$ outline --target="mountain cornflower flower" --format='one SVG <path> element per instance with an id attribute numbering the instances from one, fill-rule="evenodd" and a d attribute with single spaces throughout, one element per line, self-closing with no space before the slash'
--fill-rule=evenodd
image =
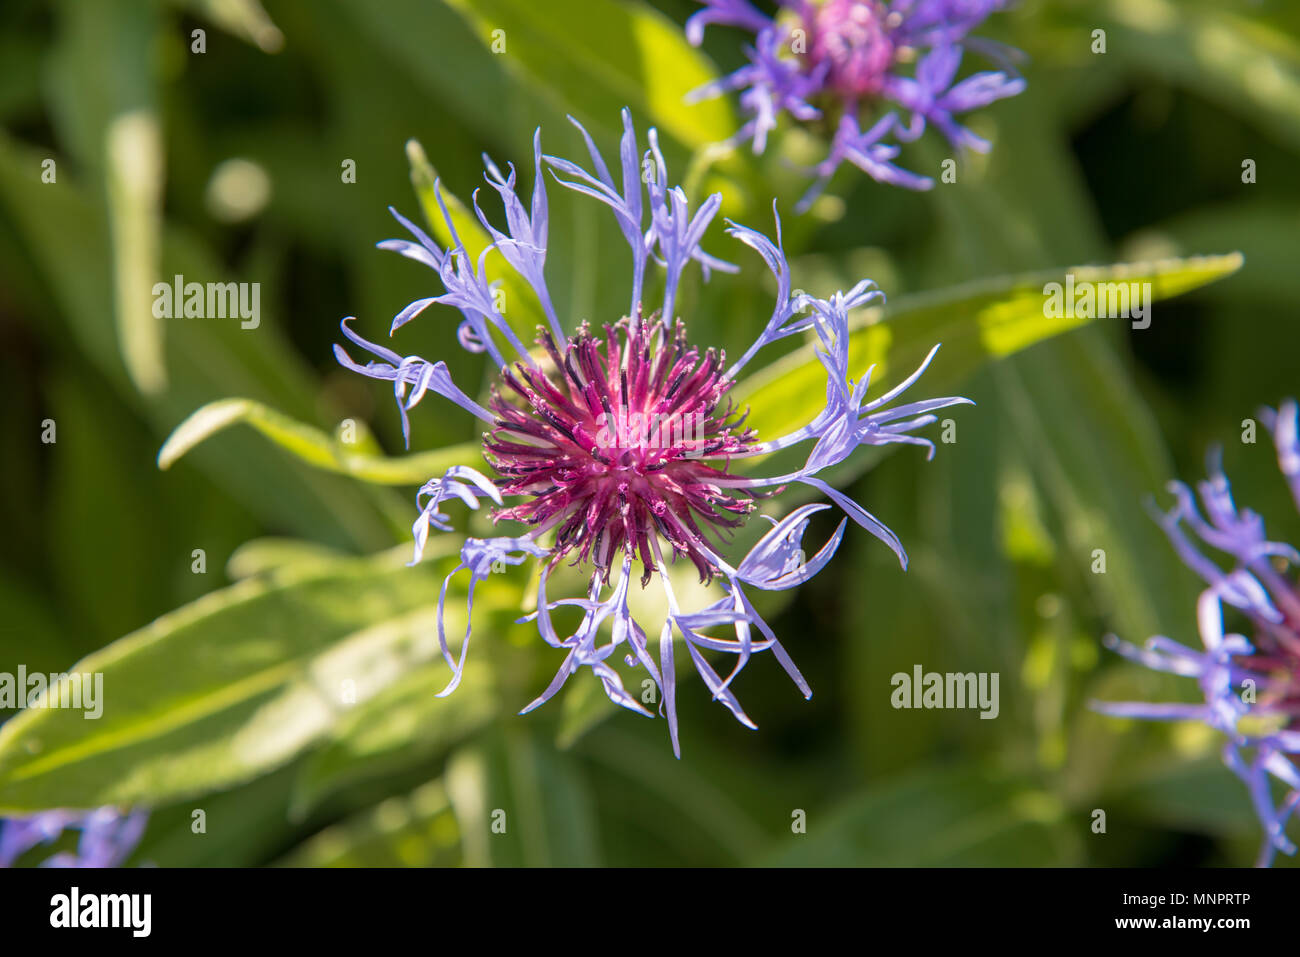
<path id="1" fill-rule="evenodd" d="M 446 293 L 416 301 L 396 315 L 393 332 L 432 303 L 452 304 L 464 315 L 458 339 L 469 351 L 486 354 L 499 375 L 484 406 L 453 384 L 445 363 L 400 354 L 362 339 L 343 321 L 344 336 L 375 357 L 362 364 L 336 345 L 338 362 L 363 375 L 391 382 L 403 419 L 428 391 L 436 392 L 485 424 L 483 451 L 494 477 L 465 464 L 432 479 L 418 491 L 413 564 L 419 560 L 431 529 L 452 531 L 443 505 L 455 499 L 471 509 L 490 499 L 493 519 L 516 529 L 500 537 L 466 539 L 439 596 L 438 636 L 452 675 L 443 695 L 455 689 L 463 675 L 472 623 L 454 656 L 443 623 L 448 585 L 455 574 L 469 572 L 468 616 L 477 584 L 504 566 L 539 560 L 535 611 L 519 621 L 534 623 L 542 640 L 565 656 L 555 678 L 525 712 L 549 700 L 578 669 L 589 667 L 613 702 L 652 715 L 627 689 L 613 663 L 620 654 L 629 668 L 642 668 L 658 688 L 658 711 L 666 717 L 675 754 L 679 754 L 675 658 L 683 647 L 714 698 L 752 729 L 731 685 L 752 655 L 770 651 L 807 698 L 812 692 L 773 631 L 755 610 L 747 591 L 792 589 L 823 569 L 839 545 L 849 518 L 886 543 L 907 567 L 903 545 L 883 523 L 819 476 L 863 445 L 906 443 L 935 448 L 913 432 L 936 421 L 935 410 L 970 400 L 952 397 L 893 404 L 923 374 L 935 353 L 899 385 L 869 401 L 870 370 L 857 382 L 848 376 L 849 310 L 883 299 L 870 280 L 823 300 L 793 292 L 777 219 L 776 240 L 732 222 L 725 232 L 758 253 L 777 281 L 776 305 L 753 345 L 730 367 L 721 351 L 694 346 L 676 309 L 682 274 L 695 261 L 704 272 L 737 270 L 699 245 L 722 202 L 715 193 L 693 211 L 682 188 L 671 186 L 653 128 L 643 155 L 629 113 L 623 110 L 617 181 L 588 133 L 575 121 L 589 152 L 590 169 L 541 151 L 540 129 L 534 137 L 534 185 L 528 205 L 517 193 L 515 168 L 505 175 L 488 159 L 485 178 L 502 199 L 507 230 L 495 228 L 474 197 L 473 206 L 492 240 L 475 262 L 459 240 L 437 183 L 434 189 L 452 242 L 446 250 L 394 210 L 411 237 L 378 244 L 437 270 Z M 584 322 L 565 332 L 545 279 L 548 212 L 544 167 L 560 185 L 610 208 L 630 248 L 631 271 L 627 314 L 596 328 Z M 806 426 L 763 442 L 726 398 L 738 375 L 765 345 L 814 331 L 826 377 L 826 405 Z M 780 517 L 740 561 L 724 558 L 723 538 L 753 516 L 755 500 L 803 482 L 846 513 L 830 540 L 809 560 L 800 548 L 811 515 L 832 505 L 807 503 Z M 547 322 L 538 328 L 536 351 L 527 351 L 498 310 L 483 268 L 489 251 L 495 251 L 531 285 Z M 730 471 L 734 462 L 810 442 L 806 464 L 788 474 L 755 478 Z M 678 560 L 688 562 L 717 598 L 701 609 L 683 608 L 666 572 Z M 636 621 L 628 604 L 636 562 L 642 589 L 657 577 L 666 599 L 667 614 L 652 624 Z M 552 575 L 562 561 L 581 569 L 589 579 L 584 597 L 551 597 Z M 558 628 L 553 613 L 567 606 L 581 611 L 581 621 L 571 633 Z M 663 270 L 653 299 L 646 288 L 651 263 Z M 735 658 L 730 671 L 714 668 L 720 655 Z"/>
<path id="2" fill-rule="evenodd" d="M 827 157 L 808 171 L 817 178 L 798 208 L 807 209 L 842 163 L 849 162 L 877 181 L 914 190 L 931 189 L 933 180 L 895 165 L 901 144 L 917 140 L 931 124 L 955 147 L 987 152 L 991 144 L 956 121 L 955 116 L 1021 93 L 1027 85 L 1009 63 L 1020 52 L 970 35 L 990 14 L 1007 6 L 1007 0 L 779 0 L 776 17 L 769 17 L 746 0 L 698 0 L 705 6 L 686 22 L 686 38 L 698 47 L 708 24 L 733 26 L 754 34 L 753 43 L 744 47 L 749 62 L 733 73 L 691 92 L 691 103 L 737 90 L 745 122 L 728 143 L 751 142 L 755 154 L 764 152 L 767 140 L 782 115 L 832 131 Z M 1001 68 L 956 79 L 966 49 L 983 54 Z"/>
<path id="3" fill-rule="evenodd" d="M 55 843 L 68 829 L 81 831 L 75 851 L 64 851 L 51 856 L 41 866 L 80 868 L 112 868 L 121 866 L 134 850 L 142 838 L 148 816 L 144 811 L 124 812 L 112 807 L 103 807 L 90 811 L 56 810 L 44 811 L 28 816 L 0 820 L 0 867 L 10 867 L 19 857 L 38 846 Z"/>
<path id="4" fill-rule="evenodd" d="M 1151 638 L 1142 649 L 1109 636 L 1106 643 L 1115 651 L 1150 668 L 1198 679 L 1204 696 L 1202 703 L 1094 703 L 1102 713 L 1137 718 L 1202 721 L 1227 737 L 1222 756 L 1230 769 L 1243 781 L 1266 833 L 1258 864 L 1268 866 L 1278 850 L 1293 856 L 1297 847 L 1286 835 L 1286 824 L 1300 803 L 1300 774 L 1293 755 L 1300 754 L 1300 589 L 1295 578 L 1300 555 L 1292 545 L 1267 539 L 1263 518 L 1252 510 L 1237 508 L 1217 449 L 1210 453 L 1207 480 L 1199 483 L 1196 494 L 1182 482 L 1169 485 L 1175 504 L 1157 517 L 1181 559 L 1208 584 L 1197 605 L 1202 651 L 1195 650 L 1161 636 Z M 1297 403 L 1291 398 L 1275 409 L 1261 409 L 1260 418 L 1271 433 L 1280 468 L 1300 509 L 1300 434 Z M 1251 625 L 1252 638 L 1224 632 L 1223 605 L 1238 610 Z M 1231 559 L 1231 564 L 1213 561 L 1200 548 L 1204 546 Z M 1274 779 L 1288 789 L 1280 801 L 1274 801 Z"/>

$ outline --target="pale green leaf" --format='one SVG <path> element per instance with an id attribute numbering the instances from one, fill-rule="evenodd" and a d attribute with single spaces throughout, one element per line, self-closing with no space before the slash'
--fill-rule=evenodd
<path id="1" fill-rule="evenodd" d="M 430 478 L 443 474 L 449 467 L 481 461 L 481 449 L 477 444 L 467 443 L 399 458 L 362 453 L 316 428 L 297 421 L 250 399 L 232 398 L 211 403 L 196 411 L 177 427 L 165 442 L 158 455 L 159 468 L 166 469 L 191 449 L 214 434 L 239 423 L 247 424 L 296 457 L 316 467 L 383 484 L 422 484 Z"/>
<path id="2" fill-rule="evenodd" d="M 904 297 L 885 306 L 862 309 L 850 319 L 849 370 L 860 375 L 873 366 L 871 397 L 909 375 L 937 343 L 943 345 L 924 380 L 926 396 L 942 395 L 980 366 L 1094 321 L 1082 316 L 1046 317 L 1044 286 L 1052 282 L 1064 283 L 1069 272 L 1077 283 L 1150 282 L 1152 302 L 1175 296 L 1229 275 L 1242 266 L 1242 256 L 1235 254 L 1106 266 L 1084 266 L 983 280 L 936 292 Z M 751 407 L 751 422 L 763 436 L 778 436 L 810 422 L 825 403 L 825 372 L 810 344 L 739 381 L 735 394 L 737 404 Z"/>
<path id="3" fill-rule="evenodd" d="M 302 815 L 323 797 L 351 783 L 366 780 L 390 771 L 398 771 L 428 760 L 479 729 L 497 713 L 497 702 L 489 676 L 468 683 L 446 698 L 437 696 L 447 685 L 451 675 L 442 658 L 414 670 L 367 701 L 354 707 L 334 728 L 324 746 L 307 758 L 294 785 L 293 811 Z"/>
<path id="4" fill-rule="evenodd" d="M 163 319 L 154 313 L 152 288 L 161 271 L 161 213 L 164 157 L 159 119 L 151 109 L 138 109 L 116 116 L 108 126 L 106 152 L 108 211 L 114 251 L 115 310 L 125 366 L 137 388 L 152 394 L 165 387 L 167 378 L 163 346 Z"/>
<path id="5" fill-rule="evenodd" d="M 216 591 L 163 617 L 74 665 L 68 674 L 101 675 L 100 713 L 67 707 L 29 707 L 0 728 L 0 815 L 49 808 L 164 802 L 228 787 L 277 768 L 348 720 L 350 712 L 438 653 L 435 623 L 440 578 L 431 562 L 405 568 L 406 548 L 371 558 L 286 570 Z M 481 584 L 474 608 L 481 624 L 510 587 L 492 582 Z M 449 630 L 464 629 L 464 591 L 451 591 L 446 611 Z M 439 557 L 455 550 L 454 538 L 432 540 L 426 553 Z M 71 676 L 54 685 L 60 697 L 71 701 Z M 461 691 L 488 677 L 481 664 Z"/>
<path id="6" fill-rule="evenodd" d="M 284 44 L 284 36 L 266 12 L 259 0 L 171 0 L 175 5 L 192 10 L 197 15 L 233 35 L 243 38 L 266 53 L 280 52 Z"/>

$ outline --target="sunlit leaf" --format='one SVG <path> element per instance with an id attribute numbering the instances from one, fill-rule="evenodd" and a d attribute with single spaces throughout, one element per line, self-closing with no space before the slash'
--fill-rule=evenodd
<path id="1" fill-rule="evenodd" d="M 572 112 L 592 129 L 602 129 L 617 134 L 620 110 L 627 106 L 640 123 L 657 125 L 661 133 L 692 151 L 721 141 L 736 130 L 725 97 L 690 106 L 682 102 L 686 94 L 716 77 L 707 59 L 687 43 L 681 26 L 644 3 L 612 0 L 551 0 L 544 6 L 525 0 L 448 0 L 474 27 L 487 47 L 500 54 L 504 67 L 520 70 L 554 98 L 562 109 Z"/>
<path id="2" fill-rule="evenodd" d="M 383 484 L 420 484 L 454 466 L 478 461 L 482 457 L 479 446 L 469 443 L 398 458 L 358 453 L 319 429 L 296 421 L 253 400 L 236 398 L 216 401 L 198 410 L 180 424 L 164 444 L 158 455 L 159 468 L 167 469 L 195 446 L 214 434 L 239 423 L 248 424 L 294 456 L 316 467 Z"/>
<path id="3" fill-rule="evenodd" d="M 82 708 L 29 708 L 0 728 L 0 814 L 54 807 L 91 807 L 109 803 L 159 803 L 233 785 L 278 767 L 346 720 L 351 708 L 370 699 L 438 651 L 434 623 L 439 583 L 431 561 L 412 569 L 401 565 L 407 549 L 395 553 L 246 580 L 187 605 L 77 663 L 68 674 L 102 674 L 101 714 L 92 720 Z M 464 628 L 464 599 L 452 594 L 447 610 L 448 629 Z M 455 550 L 456 540 L 439 538 L 430 542 L 431 555 Z M 484 587 L 476 603 L 477 614 L 489 614 L 493 589 Z M 56 686 L 70 697 L 71 677 Z M 484 665 L 466 683 L 486 679 Z"/>
<path id="4" fill-rule="evenodd" d="M 1069 272 L 1077 283 L 1151 283 L 1151 301 L 1169 298 L 1231 274 L 1243 264 L 1239 253 L 1148 263 L 1123 264 L 1104 267 L 1086 266 L 978 281 L 946 290 L 904 297 L 883 307 L 864 308 L 850 319 L 849 369 L 860 375 L 875 365 L 869 397 L 895 384 L 916 368 L 935 344 L 943 345 L 924 380 L 926 396 L 946 393 L 977 367 L 1096 320 L 1079 314 L 1050 319 L 1045 312 L 1045 284 L 1064 283 Z M 734 395 L 738 405 L 751 407 L 751 423 L 765 435 L 778 436 L 809 422 L 824 405 L 825 373 L 810 344 L 741 380 Z"/>
<path id="5" fill-rule="evenodd" d="M 440 659 L 415 669 L 365 702 L 357 705 L 333 728 L 325 745 L 307 758 L 296 782 L 293 805 L 298 814 L 313 806 L 322 796 L 354 782 L 426 761 L 479 729 L 493 717 L 498 709 L 489 676 L 470 682 L 448 697 L 436 697 L 447 685 L 450 674 L 444 662 Z"/>

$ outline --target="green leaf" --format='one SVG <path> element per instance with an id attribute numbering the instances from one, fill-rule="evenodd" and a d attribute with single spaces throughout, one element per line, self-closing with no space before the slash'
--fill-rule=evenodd
<path id="1" fill-rule="evenodd" d="M 433 781 L 404 796 L 391 798 L 315 835 L 280 861 L 280 866 L 295 867 L 419 867 L 455 865 L 460 862 L 459 828 L 441 781 Z"/>
<path id="2" fill-rule="evenodd" d="M 1109 621 L 1107 625 L 1138 642 L 1155 633 L 1176 633 L 1192 625 L 1196 579 L 1182 566 L 1159 527 L 1147 514 L 1142 503 L 1167 483 L 1173 471 L 1155 422 L 1112 351 L 1091 337 L 1079 337 L 1072 350 L 1040 351 L 1031 363 L 1002 364 L 996 371 L 1007 419 L 1061 521 L 1059 538 L 1069 549 L 1074 567 L 1086 571 L 1083 577 Z M 1075 413 L 1080 402 L 1089 404 L 1086 418 Z"/>
<path id="3" fill-rule="evenodd" d="M 680 761 L 674 756 L 660 721 L 611 722 L 583 739 L 574 751 L 593 766 L 593 784 L 602 787 L 598 795 L 603 825 L 617 833 L 609 838 L 610 846 L 647 840 L 660 851 L 658 859 L 686 865 L 721 861 L 731 864 L 750 864 L 770 841 L 764 829 L 764 808 L 779 807 L 778 827 L 786 827 L 793 793 L 801 790 L 787 781 L 772 781 L 767 777 L 768 768 L 754 763 L 755 753 L 724 738 L 708 739 L 701 728 L 693 731 Z M 698 687 L 691 690 L 696 694 L 707 694 Z M 710 718 L 725 718 L 714 711 Z"/>
<path id="4" fill-rule="evenodd" d="M 280 766 L 349 718 L 351 708 L 370 699 L 438 652 L 434 620 L 440 581 L 432 561 L 406 569 L 404 548 L 372 558 L 283 571 L 216 591 L 87 657 L 67 671 L 102 675 L 101 714 L 92 720 L 80 708 L 29 708 L 0 728 L 0 815 L 53 807 L 91 807 L 107 804 L 159 803 L 234 785 Z M 494 581 L 481 584 L 474 607 L 480 622 L 511 589 Z M 464 627 L 464 592 L 448 591 L 447 627 L 453 632 Z M 455 551 L 454 538 L 431 540 L 431 558 Z M 480 666 L 462 691 L 487 678 Z M 67 694 L 70 678 L 57 685 Z"/>
<path id="5" fill-rule="evenodd" d="M 1165 828 L 1190 830 L 1216 836 L 1227 836 L 1257 833 L 1259 821 L 1252 808 L 1249 793 L 1240 780 L 1215 756 L 1192 761 L 1172 761 L 1162 755 L 1152 759 L 1155 766 L 1125 789 L 1115 789 L 1104 797 L 1127 808 L 1130 813 Z"/>
<path id="6" fill-rule="evenodd" d="M 4 620 L 0 625 L 0 661 L 25 663 L 29 671 L 56 671 L 63 668 L 75 656 L 69 649 L 69 637 L 61 630 L 53 608 L 38 594 L 34 594 L 24 583 L 8 578 L 0 579 L 0 604 L 5 610 Z M 0 715 L 8 716 L 8 711 L 0 709 Z"/>
<path id="7" fill-rule="evenodd" d="M 655 124 L 661 133 L 690 152 L 722 141 L 735 132 L 734 119 L 725 96 L 690 106 L 683 103 L 686 94 L 717 77 L 707 58 L 687 43 L 681 26 L 644 3 L 609 0 L 551 0 L 544 6 L 525 0 L 449 0 L 508 67 L 525 73 L 525 81 L 541 87 L 561 109 L 574 113 L 591 129 L 618 136 L 620 109 L 628 106 L 639 124 Z"/>
<path id="8" fill-rule="evenodd" d="M 1049 282 L 1065 283 L 1066 273 L 1073 274 L 1076 283 L 1149 282 L 1153 301 L 1178 295 L 1235 272 L 1243 263 L 1240 253 L 1144 263 L 1076 267 L 973 282 L 937 292 L 904 297 L 886 306 L 863 309 L 850 319 L 849 370 L 858 375 L 874 364 L 872 396 L 900 381 L 913 371 L 936 343 L 944 344 L 924 380 L 927 396 L 943 394 L 986 362 L 1004 357 L 1093 321 L 1082 317 L 1046 318 L 1044 287 Z M 810 344 L 740 381 L 735 394 L 737 405 L 751 407 L 751 423 L 766 437 L 791 432 L 811 420 L 824 405 L 825 373 Z"/>
<path id="9" fill-rule="evenodd" d="M 201 806 L 190 800 L 152 809 L 145 834 L 132 859 L 146 866 L 171 867 L 238 867 L 266 861 L 281 853 L 285 845 L 288 826 L 285 811 L 296 768 L 294 763 L 227 791 L 203 795 Z M 202 818 L 196 817 L 196 811 L 202 811 Z"/>
<path id="10" fill-rule="evenodd" d="M 218 554 L 219 544 L 192 530 L 189 541 L 174 542 L 168 504 L 148 482 L 158 477 L 150 462 L 153 437 L 129 427 L 111 393 L 99 379 L 69 372 L 49 377 L 50 414 L 58 420 L 58 441 L 51 446 L 46 479 L 49 494 L 61 505 L 50 513 L 46 533 L 54 541 L 84 541 L 87 529 L 94 528 L 101 542 L 113 542 L 113 555 L 132 555 L 132 575 L 105 574 L 106 551 L 103 545 L 53 550 L 50 571 L 63 592 L 51 609 L 65 617 L 62 628 L 77 652 L 59 663 L 63 666 L 155 616 L 158 612 L 196 594 L 170 594 L 159 587 L 179 572 L 193 581 L 199 577 L 190 574 L 191 550 L 200 545 L 208 555 Z M 194 508 L 198 498 L 192 495 L 185 504 Z"/>
<path id="11" fill-rule="evenodd" d="M 231 555 L 227 562 L 226 572 L 234 580 L 266 574 L 282 568 L 307 564 L 318 565 L 337 561 L 344 557 L 343 553 L 314 542 L 297 539 L 268 537 L 253 540 L 240 545 Z"/>
<path id="12" fill-rule="evenodd" d="M 294 420 L 251 399 L 232 398 L 213 402 L 194 412 L 172 432 L 157 455 L 159 468 L 167 469 L 190 450 L 214 434 L 239 423 L 250 425 L 277 445 L 303 461 L 316 467 L 377 483 L 399 485 L 420 484 L 454 466 L 479 461 L 482 447 L 472 442 L 399 458 L 358 452 L 319 429 Z"/>
<path id="13" fill-rule="evenodd" d="M 150 109 L 138 109 L 115 116 L 107 131 L 108 206 L 113 240 L 117 322 L 125 365 L 137 387 L 148 394 L 164 389 L 167 377 L 163 351 L 163 320 L 154 314 L 152 288 L 160 270 L 162 186 L 164 158 L 158 116 Z"/>
<path id="14" fill-rule="evenodd" d="M 452 755 L 447 766 L 445 785 L 461 829 L 465 862 L 472 866 L 592 866 L 598 863 L 594 809 L 584 781 L 571 757 L 538 744 L 526 729 L 514 724 L 491 736 L 483 736 Z"/>
<path id="15" fill-rule="evenodd" d="M 314 807 L 323 797 L 351 783 L 406 768 L 428 760 L 479 729 L 495 715 L 498 706 L 490 678 L 469 683 L 443 699 L 436 695 L 447 686 L 450 674 L 442 658 L 412 671 L 367 701 L 354 707 L 334 728 L 324 746 L 307 758 L 296 781 L 292 809 L 299 816 Z"/>
<path id="16" fill-rule="evenodd" d="M 1064 826 L 1065 810 L 1054 797 L 1029 786 L 970 767 L 929 768 L 864 790 L 831 814 L 808 810 L 807 833 L 788 839 L 786 846 L 767 862 L 777 866 L 1069 866 L 1078 853 Z"/>
<path id="17" fill-rule="evenodd" d="M 1293 148 L 1300 147 L 1300 45 L 1293 29 L 1271 27 L 1212 0 L 1186 0 L 1176 5 L 1166 0 L 1109 0 L 1102 10 L 1089 9 L 1082 26 L 1089 31 L 1104 27 L 1109 33 L 1108 51 L 1136 73 L 1148 77 L 1153 71 L 1176 80 L 1235 113 L 1250 115 Z"/>
<path id="18" fill-rule="evenodd" d="M 446 3 L 423 0 L 391 0 L 380 6 L 366 0 L 332 0 L 330 7 L 337 7 L 337 16 L 311 16 L 312 26 L 323 21 L 344 31 L 348 44 L 372 47 L 376 53 L 365 52 L 358 60 L 363 64 L 376 55 L 386 68 L 380 81 L 369 71 L 354 78 L 367 90 L 379 83 L 386 89 L 392 84 L 409 87 L 414 95 L 427 104 L 418 111 L 408 110 L 411 126 L 427 122 L 440 132 L 439 144 L 446 144 L 445 130 L 449 128 L 482 142 L 522 149 L 531 141 L 531 128 L 518 122 L 524 100 L 531 115 L 537 107 L 535 96 L 501 69 L 501 59 L 480 43 L 470 24 Z M 328 35 L 319 41 L 319 54 L 330 59 L 336 41 Z M 431 104 L 448 113 L 445 122 L 426 118 Z M 477 153 L 466 149 L 465 159 L 476 168 Z M 432 36 L 438 38 L 437 56 L 428 55 Z M 370 129 L 372 112 L 360 117 Z"/>

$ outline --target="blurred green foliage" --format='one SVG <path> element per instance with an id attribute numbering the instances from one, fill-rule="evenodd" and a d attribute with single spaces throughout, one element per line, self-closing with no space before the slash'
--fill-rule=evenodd
<path id="1" fill-rule="evenodd" d="M 1246 864 L 1259 841 L 1246 793 L 1218 761 L 1209 731 L 1104 720 L 1086 709 L 1088 698 L 1188 698 L 1196 688 L 1105 658 L 1098 639 L 1109 630 L 1135 641 L 1157 632 L 1194 643 L 1194 582 L 1142 508 L 1170 477 L 1198 478 L 1205 446 L 1224 441 L 1239 500 L 1269 517 L 1274 537 L 1300 539 L 1300 526 L 1266 447 L 1238 444 L 1242 419 L 1297 389 L 1290 305 L 1300 293 L 1300 10 L 1285 0 L 1026 0 L 985 31 L 1027 52 L 1029 91 L 974 118 L 994 152 L 960 158 L 958 181 L 918 196 L 843 173 L 831 198 L 799 220 L 788 214 L 804 183 L 790 165 L 809 145 L 792 129 L 765 158 L 706 150 L 735 127 L 727 100 L 687 108 L 682 93 L 740 60 L 737 34 L 712 30 L 701 53 L 680 38 L 690 0 L 388 0 L 224 0 L 11 0 L 0 13 L 0 350 L 5 384 L 0 670 L 103 669 L 108 702 L 98 723 L 61 711 L 30 712 L 0 728 L 0 812 L 140 800 L 156 809 L 139 859 L 174 865 L 669 864 Z M 694 190 L 723 190 L 725 216 L 768 231 L 778 197 L 796 285 L 822 296 L 870 274 L 891 297 L 888 308 L 862 316 L 854 357 L 894 381 L 942 339 L 926 392 L 959 391 L 977 401 L 932 463 L 910 449 L 837 476 L 908 545 L 907 574 L 878 542 L 852 528 L 836 561 L 811 584 L 762 606 L 817 693 L 806 703 L 772 661 L 755 660 L 736 685 L 760 732 L 737 726 L 693 678 L 682 684 L 683 760 L 673 759 L 664 724 L 613 710 L 586 675 L 540 712 L 518 717 L 560 663 L 518 618 L 527 571 L 492 577 L 476 594 L 474 646 L 462 688 L 446 699 L 430 622 L 456 543 L 436 538 L 431 561 L 405 569 L 415 484 L 473 448 L 476 424 L 429 399 L 414 413 L 409 457 L 387 391 L 337 368 L 330 351 L 343 315 L 378 342 L 396 311 L 435 285 L 422 267 L 372 246 L 397 232 L 385 206 L 419 220 L 433 165 L 448 191 L 468 201 L 487 153 L 529 177 L 533 129 L 551 152 L 573 155 L 581 142 L 563 117 L 578 116 L 608 152 L 623 104 L 661 132 L 671 172 Z M 562 316 L 607 321 L 625 309 L 626 254 L 606 211 L 552 185 L 549 277 Z M 1037 289 L 1072 265 L 1139 262 L 1161 298 L 1145 331 L 1115 321 L 1072 330 L 1042 317 Z M 762 264 L 715 229 L 706 246 L 746 269 L 682 291 L 693 340 L 742 351 L 771 310 Z M 152 319 L 148 288 L 179 273 L 198 281 L 260 281 L 262 323 Z M 924 669 L 1001 674 L 1001 715 L 893 709 L 890 675 Z M 798 352 L 757 375 L 745 397 L 771 431 L 812 406 L 819 388 Z M 461 384 L 488 383 L 482 362 L 458 349 L 449 315 L 430 312 L 401 331 L 397 349 L 446 360 Z M 943 150 L 924 140 L 906 158 L 937 170 Z M 334 433 L 346 418 L 361 434 L 346 445 Z M 1107 811 L 1107 834 L 1090 831 L 1095 808 Z M 1241 250 L 1234 258 L 1153 262 Z"/>

